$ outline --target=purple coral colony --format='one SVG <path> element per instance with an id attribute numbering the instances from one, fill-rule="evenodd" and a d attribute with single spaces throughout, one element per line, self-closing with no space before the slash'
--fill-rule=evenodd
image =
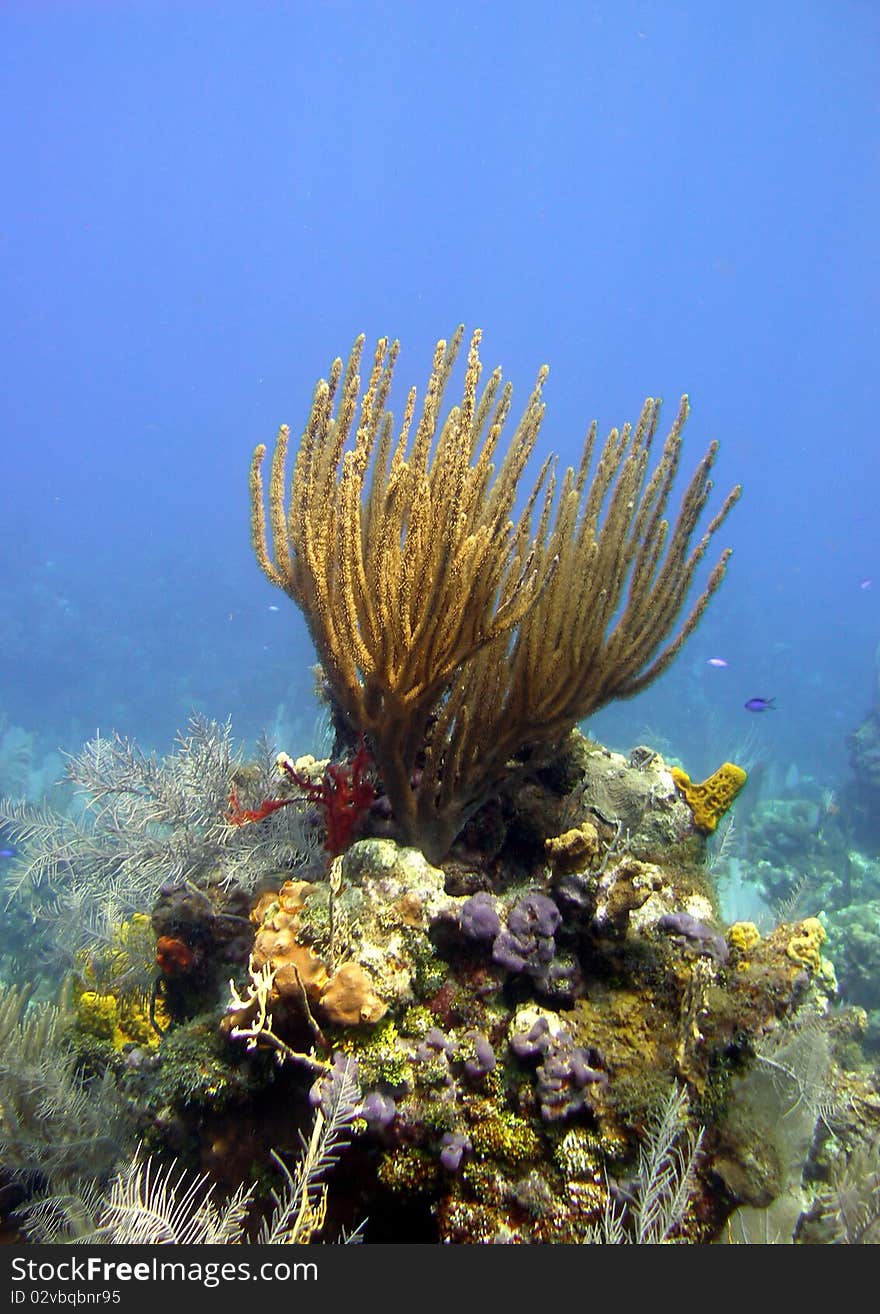
<path id="1" fill-rule="evenodd" d="M 769 928 L 723 921 L 708 858 L 710 838 L 746 780 L 730 762 L 701 785 L 644 746 L 624 757 L 585 737 L 578 723 L 610 699 L 634 695 L 668 668 L 722 581 L 728 551 L 701 581 L 691 541 L 709 494 L 714 445 L 696 469 L 667 540 L 664 519 L 688 405 L 684 400 L 654 473 L 647 462 L 659 408 L 649 400 L 637 424 L 610 435 L 591 483 L 592 432 L 580 474 L 541 474 L 518 521 L 513 507 L 542 416 L 542 370 L 506 456 L 489 459 L 511 402 L 497 372 L 482 383 L 478 333 L 469 344 L 462 398 L 441 423 L 441 400 L 461 345 L 461 331 L 438 349 L 422 408 L 410 406 L 400 441 L 385 406 L 398 347 L 383 341 L 362 371 L 362 342 L 319 383 L 288 491 L 284 475 L 289 435 L 281 429 L 268 491 L 263 489 L 260 448 L 250 471 L 254 544 L 262 571 L 303 610 L 315 645 L 336 740 L 329 764 L 279 755 L 274 777 L 247 763 L 231 769 L 216 813 L 226 869 L 208 859 L 159 883 L 137 926 L 157 956 L 138 1030 L 123 981 L 79 960 L 73 1026 L 85 1070 L 108 1067 L 148 1152 L 209 1174 L 221 1196 L 245 1182 L 268 1182 L 276 1155 L 292 1163 L 313 1128 L 333 1124 L 338 1141 L 316 1176 L 323 1213 L 313 1221 L 316 1241 L 361 1227 L 364 1241 L 532 1244 L 623 1240 L 704 1243 L 781 1229 L 788 1239 L 822 1239 L 823 1144 L 852 1140 L 857 1081 L 836 1056 L 859 1035 L 858 1010 L 828 1012 L 836 987 L 821 920 L 793 912 Z M 118 961 L 133 959 L 135 915 L 115 928 Z M 714 535 L 739 494 L 736 488 L 710 522 Z M 254 1217 L 270 1208 L 268 1187 L 252 1196 Z M 272 861 L 250 872 L 261 845 L 274 845 Z"/>

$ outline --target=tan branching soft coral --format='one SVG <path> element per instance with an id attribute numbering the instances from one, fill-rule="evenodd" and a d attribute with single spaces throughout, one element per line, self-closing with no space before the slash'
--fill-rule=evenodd
<path id="1" fill-rule="evenodd" d="M 636 422 L 611 431 L 603 446 L 592 424 L 578 464 L 557 478 L 549 457 L 527 496 L 520 488 L 543 418 L 544 365 L 504 452 L 501 439 L 511 407 L 511 390 L 497 368 L 481 386 L 480 330 L 470 337 L 461 400 L 442 417 L 444 395 L 464 339 L 461 325 L 450 341 L 439 341 L 422 402 L 411 389 L 398 431 L 387 405 L 399 344 L 379 339 L 363 390 L 360 375 L 364 338 L 358 337 L 345 365 L 340 357 L 317 385 L 290 479 L 286 475 L 291 429 L 279 428 L 267 490 L 262 477 L 266 446 L 256 447 L 250 472 L 252 542 L 261 569 L 303 610 L 334 701 L 354 731 L 367 735 L 400 840 L 439 862 L 469 818 L 513 779 L 534 770 L 538 750 L 550 753 L 576 723 L 613 699 L 635 695 L 666 670 L 696 626 L 724 576 L 731 550 L 725 549 L 687 612 L 684 608 L 703 557 L 741 491 L 735 487 L 694 542 L 711 490 L 717 443 L 711 443 L 686 487 L 675 523 L 667 517 L 689 407 L 684 396 L 653 471 L 648 468 L 659 422 L 660 401 L 648 397 Z"/>

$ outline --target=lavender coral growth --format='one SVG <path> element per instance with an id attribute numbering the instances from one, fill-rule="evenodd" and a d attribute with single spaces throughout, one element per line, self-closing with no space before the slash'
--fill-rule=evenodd
<path id="1" fill-rule="evenodd" d="M 479 891 L 464 901 L 459 912 L 459 925 L 462 932 L 468 939 L 479 941 L 494 940 L 501 928 L 501 922 L 495 906 L 495 900 L 492 895 L 484 891 Z"/>
<path id="2" fill-rule="evenodd" d="M 538 1017 L 527 1031 L 516 1031 L 510 1036 L 509 1046 L 514 1055 L 524 1061 L 541 1058 L 536 1070 L 538 1099 L 542 1118 L 549 1122 L 561 1121 L 580 1111 L 590 1107 L 589 1088 L 604 1089 L 608 1083 L 607 1073 L 597 1066 L 603 1060 L 597 1049 L 576 1045 L 565 1027 L 553 1031 L 546 1017 Z"/>
<path id="3" fill-rule="evenodd" d="M 493 961 L 511 973 L 523 972 L 535 978 L 542 978 L 555 953 L 554 933 L 561 923 L 561 914 L 553 901 L 540 894 L 525 895 L 510 911 L 507 920 L 507 927 L 499 931 L 493 943 Z"/>

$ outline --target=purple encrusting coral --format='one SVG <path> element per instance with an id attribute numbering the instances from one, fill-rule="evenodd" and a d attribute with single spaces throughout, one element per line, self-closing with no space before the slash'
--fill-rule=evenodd
<path id="1" fill-rule="evenodd" d="M 397 1107 L 394 1099 L 377 1091 L 370 1091 L 364 1099 L 361 1107 L 360 1114 L 371 1131 L 378 1132 L 386 1130 L 393 1122 L 397 1114 Z"/>
<path id="2" fill-rule="evenodd" d="M 516 1032 L 510 1037 L 509 1046 L 514 1055 L 523 1060 L 535 1057 L 544 1054 L 551 1038 L 549 1023 L 545 1017 L 539 1017 L 527 1032 Z"/>
<path id="3" fill-rule="evenodd" d="M 683 937 L 699 954 L 712 958 L 719 966 L 725 964 L 729 957 L 729 947 L 723 935 L 685 912 L 665 914 L 657 920 L 657 929 L 666 933 Z"/>
<path id="4" fill-rule="evenodd" d="M 354 1115 L 357 1102 L 360 1098 L 360 1090 L 357 1083 L 358 1061 L 340 1051 L 335 1051 L 330 1067 L 318 1077 L 312 1085 L 309 1092 L 309 1102 L 312 1108 L 319 1108 L 325 1117 L 344 1115 Z"/>
<path id="5" fill-rule="evenodd" d="M 516 1032 L 510 1037 L 509 1046 L 514 1055 L 522 1060 L 542 1058 L 536 1069 L 538 1099 L 542 1118 L 546 1121 L 560 1121 L 590 1106 L 586 1092 L 590 1086 L 597 1085 L 603 1088 L 608 1084 L 607 1073 L 593 1065 L 603 1062 L 601 1056 L 594 1048 L 587 1049 L 574 1043 L 568 1031 L 564 1027 L 552 1033 L 547 1018 L 539 1017 L 527 1032 Z"/>
<path id="6" fill-rule="evenodd" d="M 438 1028 L 434 1027 L 427 1032 L 415 1051 L 415 1059 L 421 1063 L 439 1065 L 446 1084 L 454 1088 L 456 1073 L 463 1074 L 472 1082 L 479 1082 L 496 1068 L 497 1060 L 493 1047 L 485 1034 L 476 1030 L 466 1032 L 461 1043 Z"/>
<path id="7" fill-rule="evenodd" d="M 415 1053 L 415 1060 L 424 1067 L 425 1074 L 435 1087 L 441 1100 L 454 1103 L 459 1095 L 451 1063 L 456 1056 L 458 1049 L 457 1042 L 437 1027 L 432 1027 L 417 1046 Z"/>
<path id="8" fill-rule="evenodd" d="M 554 936 L 562 921 L 560 911 L 552 900 L 542 894 L 526 894 L 510 910 L 507 917 L 507 926 L 499 931 L 494 940 L 492 951 L 493 961 L 510 973 L 524 973 L 540 984 L 548 979 L 548 969 L 553 960 L 556 948 Z"/>
<path id="9" fill-rule="evenodd" d="M 561 1033 L 547 1045 L 543 1062 L 537 1066 L 537 1089 L 541 1114 L 545 1121 L 560 1121 L 588 1107 L 587 1088 L 595 1084 L 603 1088 L 608 1084 L 607 1074 L 591 1065 L 596 1059 L 595 1052 L 573 1044 L 566 1033 Z"/>
<path id="10" fill-rule="evenodd" d="M 473 1051 L 472 1056 L 467 1057 L 464 1062 L 464 1073 L 472 1080 L 479 1080 L 489 1074 L 496 1067 L 497 1059 L 493 1048 L 488 1038 L 480 1032 L 472 1030 L 466 1033 L 465 1039 L 469 1041 Z"/>
<path id="11" fill-rule="evenodd" d="M 447 1060 L 453 1058 L 456 1052 L 456 1044 L 453 1039 L 445 1035 L 443 1031 L 436 1027 L 432 1027 L 428 1030 L 416 1051 L 416 1058 L 425 1062 L 431 1061 L 443 1055 Z"/>
<path id="12" fill-rule="evenodd" d="M 493 896 L 484 891 L 480 891 L 465 900 L 459 911 L 459 923 L 461 931 L 467 938 L 479 941 L 494 940 L 502 927 Z"/>
<path id="13" fill-rule="evenodd" d="M 441 1147 L 440 1160 L 443 1166 L 450 1172 L 455 1173 L 459 1170 L 464 1154 L 472 1149 L 472 1143 L 468 1136 L 455 1132 L 446 1132 L 441 1139 Z"/>
<path id="14" fill-rule="evenodd" d="M 531 936 L 538 938 L 552 938 L 562 921 L 561 915 L 555 903 L 548 897 L 540 894 L 532 893 L 522 897 L 510 911 L 508 915 L 508 930 L 517 937 L 525 939 Z"/>

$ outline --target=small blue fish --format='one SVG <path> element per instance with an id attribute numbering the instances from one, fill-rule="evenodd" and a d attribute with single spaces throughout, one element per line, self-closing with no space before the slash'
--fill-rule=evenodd
<path id="1" fill-rule="evenodd" d="M 745 709 L 754 712 L 762 712 L 768 710 L 775 710 L 775 697 L 767 699 L 759 697 L 755 697 L 748 700 L 744 705 Z"/>
<path id="2" fill-rule="evenodd" d="M 707 660 L 707 664 L 716 668 L 724 668 L 728 666 L 728 663 L 726 659 L 719 657 L 713 657 L 708 659 Z"/>
<path id="3" fill-rule="evenodd" d="M 0 849 L 0 860 L 9 859 L 13 858 L 17 855 L 15 849 L 11 848 Z"/>
<path id="4" fill-rule="evenodd" d="M 864 591 L 869 590 L 872 586 L 873 582 L 872 578 L 867 577 L 860 580 L 859 584 L 859 588 Z"/>

